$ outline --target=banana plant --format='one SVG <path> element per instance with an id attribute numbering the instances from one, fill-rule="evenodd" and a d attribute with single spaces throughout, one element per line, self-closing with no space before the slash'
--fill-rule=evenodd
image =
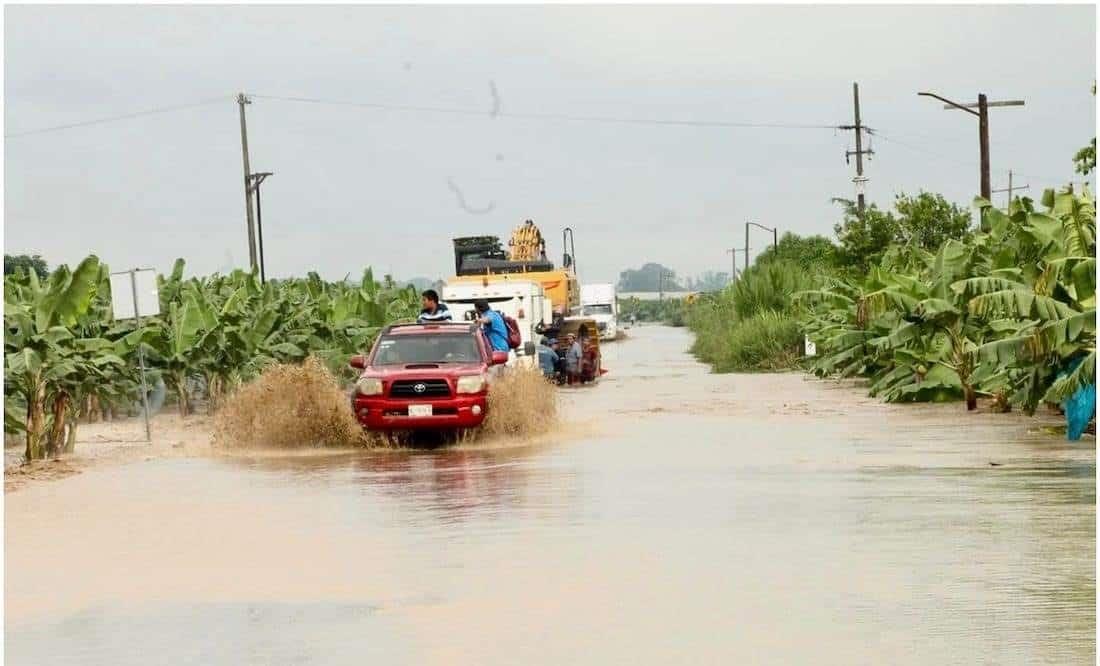
<path id="1" fill-rule="evenodd" d="M 58 267 L 43 286 L 33 272 L 20 277 L 12 276 L 5 280 L 5 380 L 21 398 L 26 407 L 26 416 L 23 420 L 26 434 L 25 458 L 30 461 L 46 457 L 47 402 L 52 382 L 68 368 L 64 357 L 74 348 L 75 340 L 72 329 L 76 327 L 78 318 L 87 312 L 95 297 L 100 275 L 100 265 L 97 256 L 88 256 L 72 272 L 65 266 Z"/>

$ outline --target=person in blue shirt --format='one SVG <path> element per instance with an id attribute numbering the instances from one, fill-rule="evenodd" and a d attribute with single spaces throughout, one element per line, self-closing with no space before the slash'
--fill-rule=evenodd
<path id="1" fill-rule="evenodd" d="M 487 300 L 479 300 L 474 303 L 478 316 L 478 322 L 482 325 L 482 330 L 492 350 L 508 352 L 509 350 L 507 329 L 502 317 L 496 312 L 490 309 Z"/>
<path id="2" fill-rule="evenodd" d="M 548 378 L 553 378 L 557 375 L 558 355 L 553 346 L 556 342 L 544 337 L 537 348 L 537 359 L 544 376 Z"/>

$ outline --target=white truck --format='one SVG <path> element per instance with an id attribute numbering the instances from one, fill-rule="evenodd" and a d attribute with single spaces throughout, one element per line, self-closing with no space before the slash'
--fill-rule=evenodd
<path id="1" fill-rule="evenodd" d="M 596 283 L 594 284 L 582 284 L 580 290 L 580 304 L 579 315 L 590 318 L 596 321 L 601 340 L 612 340 L 616 338 L 618 331 L 618 307 L 616 289 L 615 285 L 610 283 Z"/>
<path id="2" fill-rule="evenodd" d="M 457 282 L 443 285 L 441 299 L 450 311 L 453 321 L 471 321 L 476 318 L 474 303 L 478 300 L 486 300 L 490 307 L 514 318 L 518 323 L 521 336 L 521 343 L 518 349 L 511 352 L 509 364 L 537 365 L 537 345 L 542 337 L 538 332 L 542 326 L 550 326 L 553 314 L 552 305 L 541 284 L 528 281 L 493 281 L 490 276 L 485 282 Z"/>

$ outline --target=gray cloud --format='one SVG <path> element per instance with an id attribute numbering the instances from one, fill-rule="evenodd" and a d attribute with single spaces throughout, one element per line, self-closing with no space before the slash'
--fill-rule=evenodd
<path id="1" fill-rule="evenodd" d="M 167 269 L 176 255 L 188 258 L 195 271 L 223 270 L 227 252 L 239 262 L 246 257 L 237 112 L 232 96 L 239 90 L 272 95 L 470 109 L 467 116 L 257 100 L 248 108 L 253 167 L 277 174 L 264 184 L 265 251 L 270 275 L 290 275 L 314 269 L 333 279 L 370 265 L 402 275 L 445 275 L 451 263 L 449 240 L 455 234 L 500 233 L 530 217 L 543 226 L 555 252 L 561 227 L 574 226 L 585 280 L 612 279 L 625 267 L 655 259 L 686 273 L 727 267 L 726 247 L 740 242 L 745 218 L 803 233 L 830 233 L 837 214 L 830 197 L 851 195 L 853 170 L 843 162 L 851 133 L 817 130 L 619 125 L 509 117 L 523 113 L 841 125 L 851 121 L 850 82 L 860 81 L 865 121 L 882 132 L 867 170 L 869 199 L 886 206 L 898 190 L 930 189 L 967 203 L 977 188 L 976 124 L 914 94 L 923 88 L 970 100 L 981 90 L 996 98 L 1026 98 L 1026 108 L 995 110 L 991 123 L 996 185 L 1011 167 L 1035 187 L 1073 179 L 1070 155 L 1094 135 L 1095 9 L 1087 6 L 545 7 L 83 6 L 8 6 L 5 16 L 5 134 L 224 95 L 224 103 L 108 124 L 8 139 L 5 143 L 5 250 L 40 252 L 55 264 L 95 252 L 115 266 L 142 264 Z M 472 208 L 492 210 L 474 216 L 462 209 L 448 183 L 458 185 Z"/>

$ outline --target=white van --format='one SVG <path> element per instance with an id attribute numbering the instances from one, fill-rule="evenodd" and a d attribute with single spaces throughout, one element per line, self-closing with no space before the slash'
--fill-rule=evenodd
<path id="1" fill-rule="evenodd" d="M 508 315 L 518 322 L 521 338 L 520 347 L 510 353 L 510 363 L 518 363 L 522 365 L 537 364 L 537 345 L 542 336 L 538 332 L 544 326 L 549 326 L 552 321 L 552 306 L 541 285 L 532 281 L 487 281 L 487 283 L 459 282 L 443 285 L 441 299 L 451 312 L 453 321 L 471 321 L 477 318 L 473 304 L 478 300 L 486 300 L 491 308 Z"/>
<path id="2" fill-rule="evenodd" d="M 617 337 L 618 327 L 618 307 L 616 289 L 615 285 L 610 283 L 582 284 L 580 291 L 580 307 L 577 314 L 584 317 L 590 318 L 596 321 L 601 340 L 612 340 Z"/>

